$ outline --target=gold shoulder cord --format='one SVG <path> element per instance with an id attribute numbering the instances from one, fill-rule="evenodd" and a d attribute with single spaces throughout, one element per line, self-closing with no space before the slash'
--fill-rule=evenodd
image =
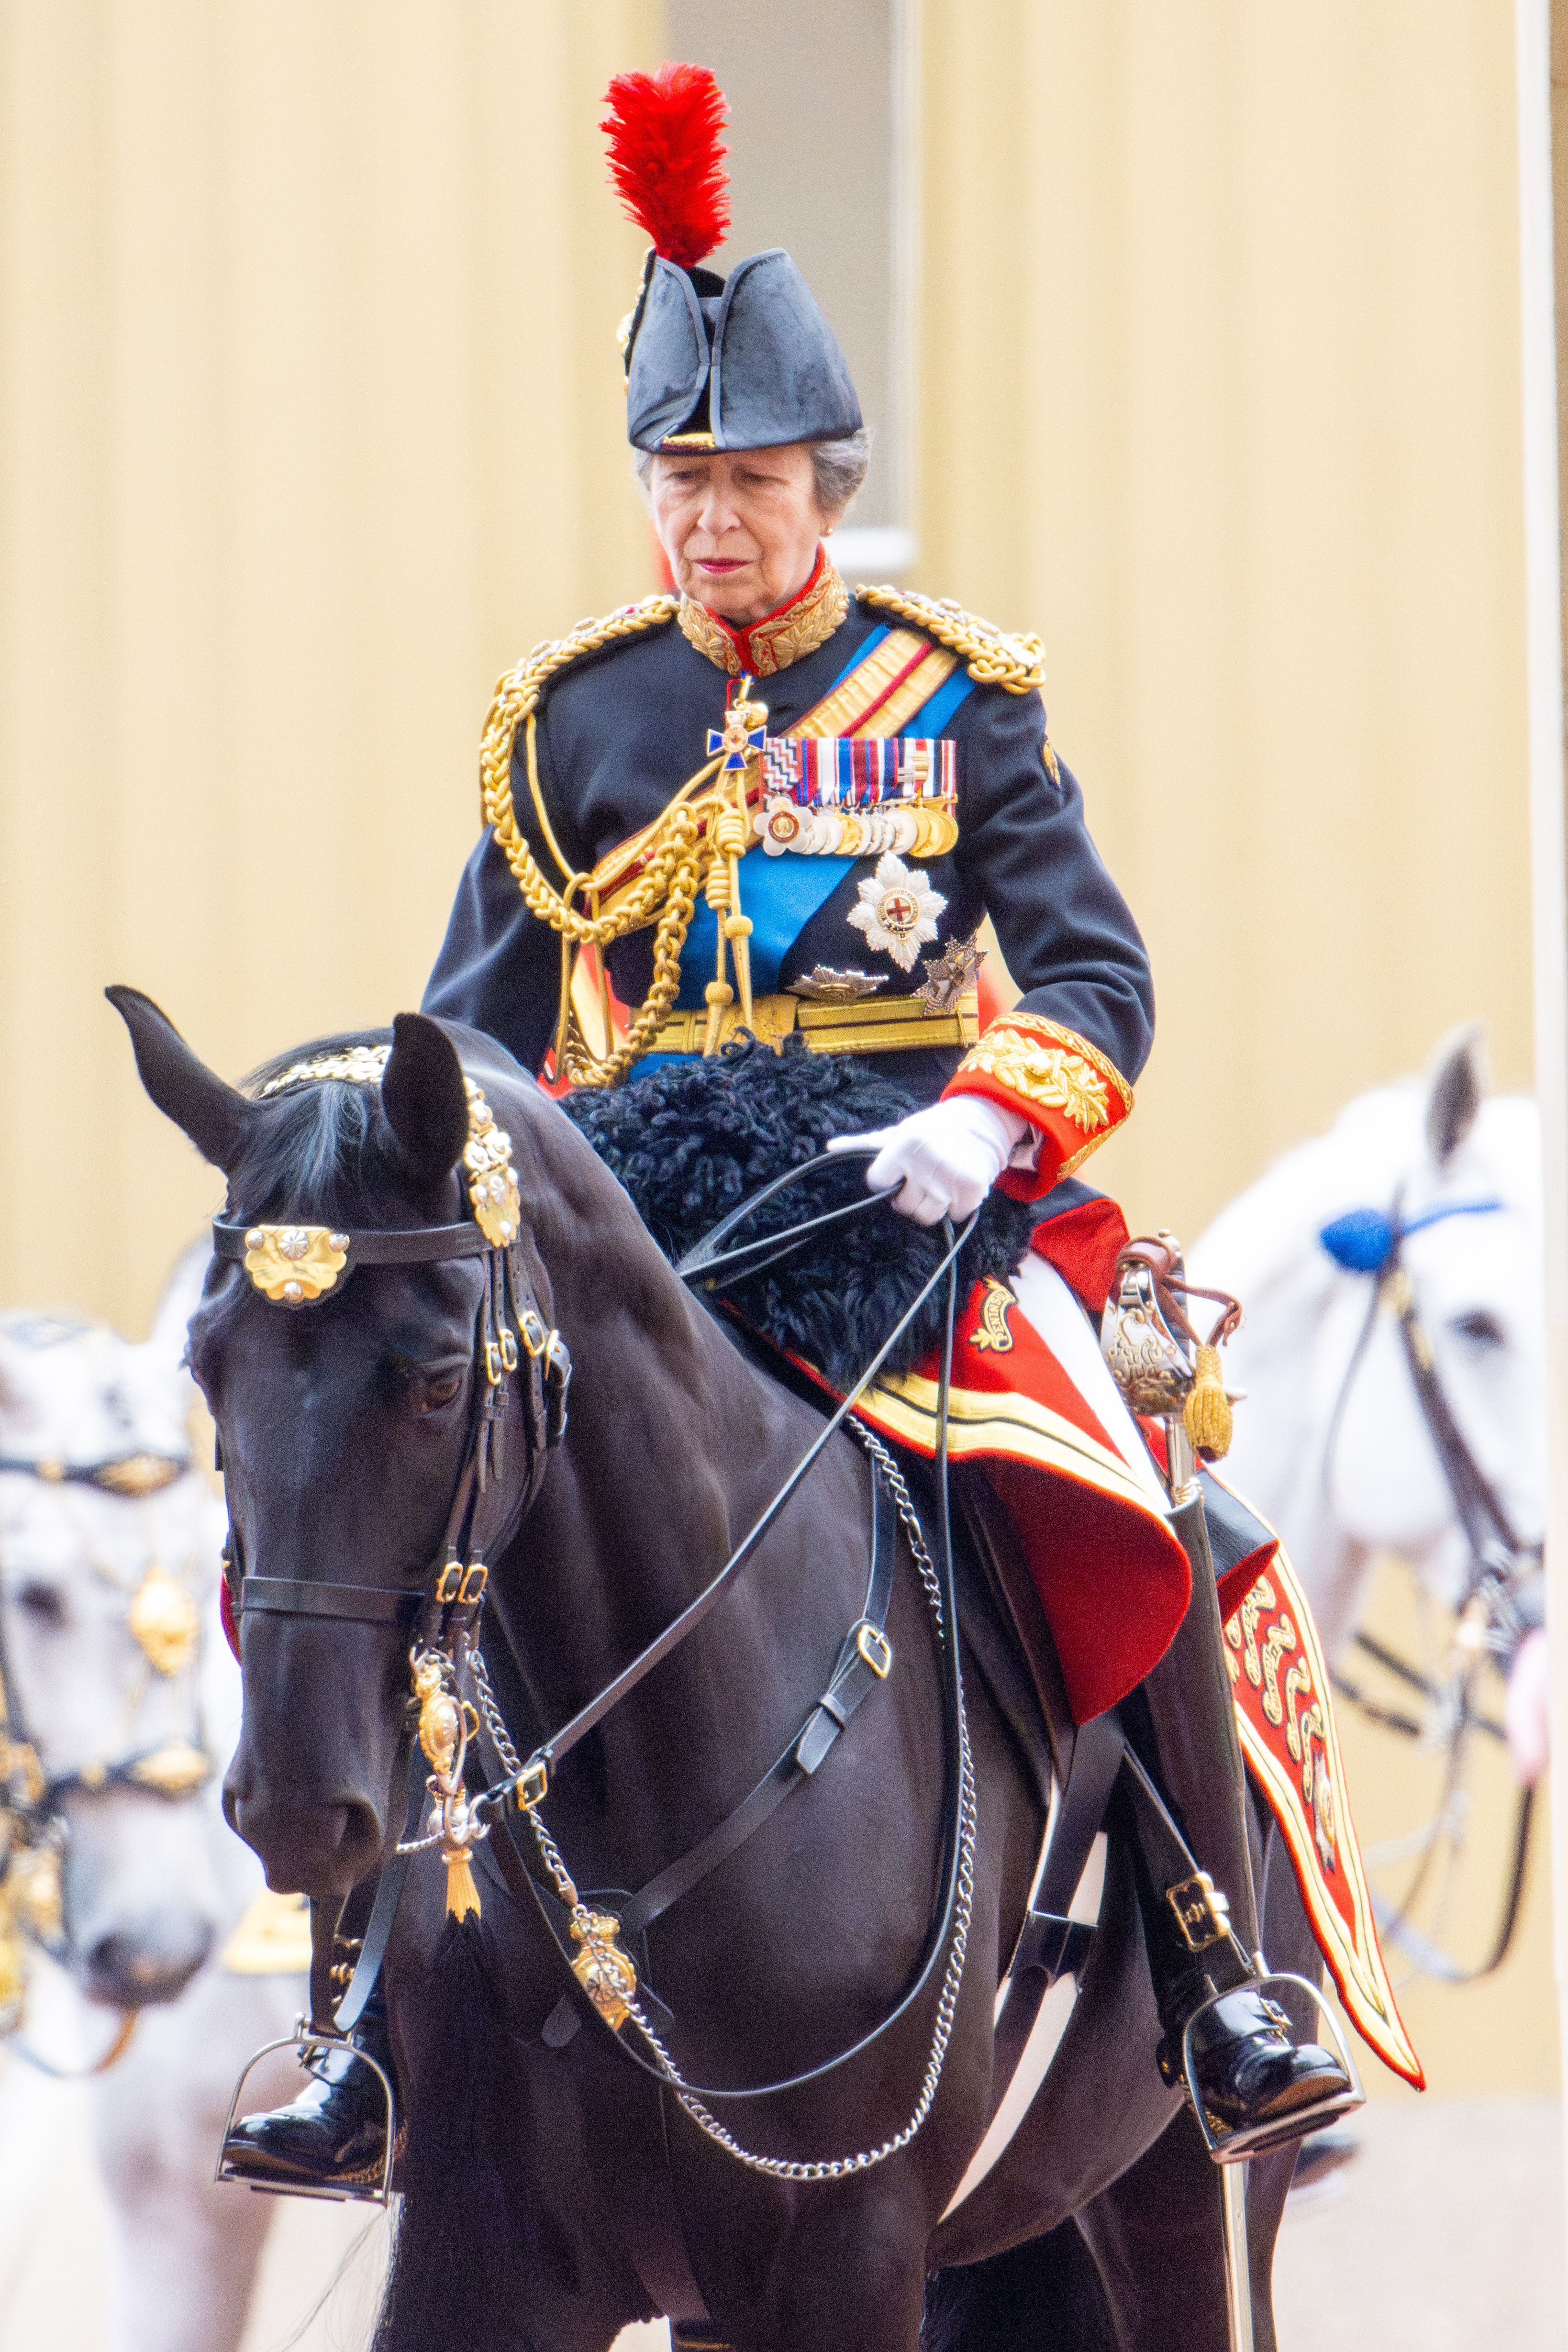
<path id="1" fill-rule="evenodd" d="M 701 880 L 703 856 L 695 815 L 681 795 L 660 822 L 644 869 L 610 916 L 580 912 L 571 902 L 589 879 L 570 870 L 549 826 L 538 782 L 535 715 L 542 688 L 558 671 L 584 656 L 674 618 L 679 599 L 664 593 L 598 620 L 584 621 L 562 639 L 544 641 L 500 681 L 480 740 L 481 807 L 531 913 L 558 933 L 563 949 L 563 1006 L 557 1038 L 558 1062 L 574 1085 L 606 1087 L 619 1083 L 649 1045 L 679 992 L 680 955 Z M 601 950 L 611 940 L 647 925 L 657 915 L 653 984 L 620 1049 L 601 1059 L 589 1053 L 568 1017 L 572 949 L 590 944 Z M 510 779 L 514 739 L 525 724 L 530 787 L 547 845 L 566 878 L 564 893 L 556 891 L 542 875 L 517 824 Z"/>
<path id="2" fill-rule="evenodd" d="M 720 763 L 713 760 L 681 789 L 649 832 L 647 862 L 610 914 L 579 911 L 572 901 L 592 887 L 590 877 L 570 871 L 549 823 L 538 779 L 535 713 L 545 683 L 573 661 L 675 618 L 680 599 L 661 593 L 600 619 L 584 620 L 561 639 L 543 641 L 500 681 L 485 724 L 480 751 L 481 807 L 531 913 L 555 931 L 563 942 L 562 999 L 556 1042 L 557 1067 L 576 1086 L 609 1087 L 621 1082 L 662 1027 L 680 989 L 680 957 L 705 871 L 716 854 L 716 845 L 700 840 L 690 794 Z M 618 1050 L 601 1058 L 589 1052 L 569 1012 L 573 950 L 589 944 L 598 949 L 656 920 L 652 986 Z M 1043 641 L 1036 635 L 1006 634 L 951 603 L 884 587 L 857 587 L 858 600 L 907 619 L 965 660 L 971 677 L 1021 696 L 1044 683 Z M 544 877 L 517 824 L 510 782 L 514 741 L 519 726 L 525 726 L 530 790 L 546 844 L 566 880 L 559 892 Z"/>

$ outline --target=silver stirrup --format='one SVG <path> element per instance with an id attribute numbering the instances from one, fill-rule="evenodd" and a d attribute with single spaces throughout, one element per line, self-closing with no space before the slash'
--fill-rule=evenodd
<path id="1" fill-rule="evenodd" d="M 331 2201 L 362 2201 L 384 2207 L 390 2205 L 395 2147 L 395 2094 L 389 2074 L 378 2061 L 343 2036 L 312 2032 L 302 2017 L 294 2034 L 269 2042 L 255 2053 L 241 2072 L 229 2105 L 214 2176 L 215 2181 L 243 2186 L 258 2193 L 309 2198 Z M 385 2106 L 385 2155 L 379 2184 L 352 2183 L 319 2187 L 258 2180 L 235 2167 L 230 2154 L 234 2130 L 247 2081 L 262 2061 L 284 2048 L 296 2051 L 303 2072 L 305 2059 L 315 2053 L 342 2048 L 375 2074 L 382 2087 Z"/>
<path id="2" fill-rule="evenodd" d="M 1248 2128 L 1228 2128 L 1206 2112 L 1197 2078 L 1193 2042 L 1194 2027 L 1228 1995 L 1222 1992 L 1195 2009 L 1183 2031 L 1182 2067 L 1189 2099 L 1211 2159 L 1221 2165 L 1238 2163 L 1306 2137 L 1330 2120 L 1363 2105 L 1365 2095 L 1343 2033 L 1322 1991 L 1307 1979 L 1294 1974 L 1270 1974 L 1249 1979 L 1247 1986 L 1229 1990 L 1254 1990 L 1277 2000 L 1279 1989 L 1304 1994 L 1313 2002 L 1349 2080 L 1350 2087 L 1301 2108 L 1282 2121 Z"/>

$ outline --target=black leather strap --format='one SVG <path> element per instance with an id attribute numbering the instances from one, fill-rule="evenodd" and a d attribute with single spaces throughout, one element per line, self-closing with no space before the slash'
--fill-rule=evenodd
<path id="1" fill-rule="evenodd" d="M 493 1246 L 476 1222 L 467 1221 L 428 1228 L 347 1231 L 342 1236 L 346 1263 L 337 1280 L 342 1281 L 356 1264 L 403 1265 L 440 1262 L 486 1255 Z M 243 1261 L 247 1254 L 247 1234 L 255 1228 L 255 1221 L 241 1225 L 215 1218 L 212 1228 L 214 1255 L 226 1260 Z"/>
<path id="2" fill-rule="evenodd" d="M 332 1970 L 335 1961 L 337 1930 L 347 1897 L 341 1894 L 331 1897 L 310 1899 L 311 1952 L 309 1982 L 310 2026 L 315 2031 L 327 2035 L 336 2032 Z"/>
<path id="3" fill-rule="evenodd" d="M 1037 1971 L 1048 1984 L 1065 1973 L 1077 1973 L 1087 1958 L 1094 1932 L 1093 1925 L 1035 1907 L 1027 1914 L 1016 1946 L 1010 1975 L 1016 1979 L 1026 1972 Z"/>
<path id="4" fill-rule="evenodd" d="M 1105 1713 L 1079 1727 L 1074 1742 L 1071 1765 L 1055 1804 L 1043 1870 L 1009 1962 L 1006 1994 L 994 2036 L 993 2077 L 997 2105 L 1016 2070 L 1047 1990 L 1061 1974 L 1082 1967 L 1093 1930 L 1068 1917 L 1069 1906 L 1087 1864 L 1125 1754 L 1125 1739 L 1114 1714 Z"/>
<path id="5" fill-rule="evenodd" d="M 872 1559 L 863 1615 L 846 1636 L 831 1680 L 804 1727 L 773 1765 L 734 1810 L 686 1854 L 662 1871 L 616 1911 L 624 1934 L 638 1934 L 746 1842 L 794 1790 L 816 1771 L 861 1702 L 885 1675 L 892 1659 L 884 1636 L 898 1538 L 896 1504 L 877 1465 L 871 1465 L 874 1499 Z"/>
<path id="6" fill-rule="evenodd" d="M 240 1581 L 238 1608 L 241 1614 L 254 1612 L 328 1618 L 366 1622 L 411 1626 L 416 1620 L 426 1600 L 423 1591 L 354 1585 L 331 1585 L 310 1580 L 289 1580 L 247 1574 Z"/>
<path id="7" fill-rule="evenodd" d="M 346 2033 L 357 2023 L 377 1985 L 412 1855 L 395 1852 L 383 1867 L 354 1972 L 335 2013 L 338 2031 Z M 416 1738 L 410 1741 L 406 1812 L 402 1843 L 410 1843 L 418 1834 L 426 1794 L 424 1759 Z"/>
<path id="8" fill-rule="evenodd" d="M 614 1912 L 625 1937 L 641 1937 L 648 1926 L 741 1847 L 794 1790 L 816 1770 L 859 1704 L 891 1666 L 891 1649 L 882 1648 L 897 1553 L 898 1531 L 895 1501 L 874 1462 L 872 1553 L 863 1615 L 847 1633 L 827 1689 L 781 1757 L 742 1801 L 700 1843 L 629 1897 L 595 1897 L 596 1907 Z M 571 1993 L 563 1993 L 545 2025 L 543 2038 L 551 2047 L 563 2047 L 576 2031 L 582 2014 Z M 551 1923 L 566 1958 L 572 1957 L 563 1917 Z"/>
<path id="9" fill-rule="evenodd" d="M 880 1147 L 876 1143 L 847 1142 L 842 1151 L 824 1152 L 787 1171 L 742 1202 L 714 1226 L 675 1265 L 679 1279 L 710 1289 L 718 1287 L 720 1277 L 731 1284 L 756 1274 L 826 1230 L 864 1213 L 889 1198 L 898 1186 L 858 1192 L 844 1204 L 726 1252 L 721 1246 L 730 1235 L 780 1193 L 811 1174 L 844 1169 L 847 1163 L 875 1158 Z"/>
<path id="10" fill-rule="evenodd" d="M 676 1619 L 589 1702 L 536 1748 L 524 1769 L 527 1773 L 542 1763 L 552 1770 L 636 1686 L 693 1633 L 716 1605 L 837 1433 L 940 1282 L 947 1281 L 950 1304 L 956 1286 L 955 1266 L 978 1219 L 978 1210 L 955 1237 L 950 1220 L 943 1220 L 942 1231 L 948 1244 L 940 1262 L 784 1481 L 717 1574 Z M 779 1180 L 757 1199 L 765 1198 L 817 1166 L 816 1160 Z M 515 1795 L 521 1773 L 489 1792 L 498 1802 Z M 954 1879 L 950 1869 L 943 1902 L 944 1920 L 951 1923 Z M 938 1393 L 945 1402 L 948 1381 L 945 1370 Z M 939 1477 L 939 1496 L 946 1493 Z M 952 1638 L 956 1655 L 956 1627 Z"/>

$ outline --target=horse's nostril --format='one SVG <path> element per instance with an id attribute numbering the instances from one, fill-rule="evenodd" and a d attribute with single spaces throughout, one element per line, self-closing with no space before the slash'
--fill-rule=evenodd
<path id="1" fill-rule="evenodd" d="M 383 1844 L 383 1824 L 373 1805 L 359 1798 L 310 1807 L 274 1804 L 254 1796 L 230 1804 L 225 1796 L 230 1824 L 262 1860 L 269 1885 L 276 1891 L 303 1891 L 315 1897 L 346 1894 L 376 1864 Z"/>
<path id="2" fill-rule="evenodd" d="M 127 2010 L 175 2000 L 210 1954 L 214 1933 L 209 1924 L 193 1915 L 182 1919 L 162 1918 L 115 1929 L 100 1937 L 87 1952 L 83 1965 L 86 1990 L 93 2000 Z"/>

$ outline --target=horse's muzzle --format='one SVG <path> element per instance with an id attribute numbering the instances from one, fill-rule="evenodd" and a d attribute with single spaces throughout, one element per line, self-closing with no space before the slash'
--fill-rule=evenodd
<path id="1" fill-rule="evenodd" d="M 230 1826 L 261 1859 L 268 1885 L 276 1892 L 302 1892 L 313 1898 L 343 1897 L 375 1865 L 382 1852 L 384 1827 L 374 1805 L 357 1794 L 308 1805 L 270 1801 L 264 1796 L 240 1794 L 226 1780 L 222 1807 Z"/>
<path id="2" fill-rule="evenodd" d="M 176 2000 L 209 1956 L 214 1937 L 210 1923 L 195 1913 L 171 1913 L 162 1910 L 132 1920 L 121 1921 L 97 1937 L 81 1958 L 80 1973 L 83 1989 L 91 2000 L 125 2011 Z"/>

